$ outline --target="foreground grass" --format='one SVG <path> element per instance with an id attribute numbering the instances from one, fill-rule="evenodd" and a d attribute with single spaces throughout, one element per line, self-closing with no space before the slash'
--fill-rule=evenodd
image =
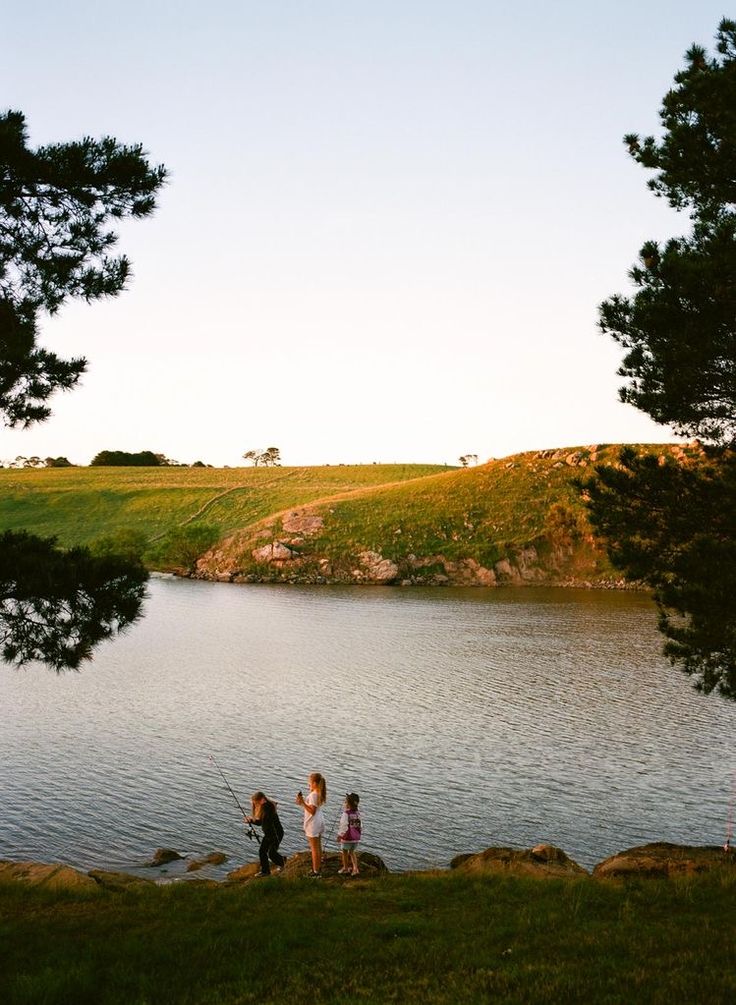
<path id="1" fill-rule="evenodd" d="M 433 876 L 398 876 L 346 885 L 272 880 L 237 888 L 167 887 L 117 894 L 57 894 L 14 887 L 0 888 L 0 1001 L 12 1005 L 72 1003 L 95 1005 L 230 1005 L 253 1002 L 447 1002 L 724 1003 L 736 1000 L 736 880 L 732 874 L 672 882 L 650 881 L 616 885 L 589 880 L 547 881 L 440 874 Z"/>

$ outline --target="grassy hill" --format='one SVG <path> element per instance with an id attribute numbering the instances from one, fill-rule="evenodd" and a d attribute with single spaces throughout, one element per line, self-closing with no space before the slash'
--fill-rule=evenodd
<path id="1" fill-rule="evenodd" d="M 463 470 L 429 465 L 330 466 L 309 468 L 208 469 L 196 468 L 78 468 L 0 472 L 0 527 L 56 536 L 63 545 L 92 544 L 103 536 L 135 534 L 151 568 L 190 572 L 200 577 L 234 582 L 399 583 L 485 585 L 539 583 L 619 585 L 601 546 L 593 536 L 573 480 L 590 473 L 595 463 L 616 463 L 619 446 L 590 446 L 524 453 Z M 638 449 L 684 458 L 697 453 L 696 447 L 647 445 Z"/>
<path id="2" fill-rule="evenodd" d="M 56 536 L 62 545 L 90 544 L 101 536 L 132 529 L 151 539 L 183 524 L 202 522 L 218 527 L 223 536 L 285 508 L 356 489 L 420 477 L 448 469 L 438 465 L 399 464 L 387 465 L 258 468 L 124 467 L 80 467 L 31 470 L 0 469 L 0 529 L 24 529 L 43 536 Z"/>
<path id="3" fill-rule="evenodd" d="M 573 480 L 591 472 L 595 463 L 616 463 L 619 446 L 591 446 L 532 452 L 492 461 L 474 468 L 447 471 L 400 484 L 378 486 L 291 509 L 244 528 L 215 547 L 197 563 L 198 576 L 233 581 L 457 584 L 484 585 L 537 583 L 621 585 L 591 530 Z M 688 456 L 688 447 L 649 445 L 638 449 L 681 457 Z"/>

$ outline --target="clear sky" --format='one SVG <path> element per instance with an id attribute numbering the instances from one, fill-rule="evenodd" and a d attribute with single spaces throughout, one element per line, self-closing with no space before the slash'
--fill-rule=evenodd
<path id="1" fill-rule="evenodd" d="M 617 399 L 619 348 L 596 330 L 598 302 L 628 287 L 627 272 L 644 240 L 681 234 L 689 225 L 646 189 L 647 173 L 628 157 L 620 138 L 627 132 L 657 132 L 660 102 L 692 41 L 711 46 L 724 7 L 709 0 L 624 0 L 606 5 L 574 0 L 512 4 L 488 0 L 175 0 L 69 0 L 24 0 L 3 12 L 2 104 L 26 113 L 32 145 L 107 134 L 142 145 L 172 173 L 154 218 L 122 226 L 120 248 L 132 258 L 134 274 L 126 292 L 107 302 L 71 304 L 43 324 L 44 342 L 63 356 L 86 355 L 90 364 L 80 389 L 53 398 L 53 418 L 26 432 L 0 430 L 0 457 L 62 455 L 84 464 L 100 449 L 153 450 L 182 461 L 237 465 L 246 449 L 277 445 L 286 464 L 410 461 L 455 463 L 459 453 L 477 453 L 481 460 L 529 449 L 607 442 L 672 440 L 672 434 Z"/>

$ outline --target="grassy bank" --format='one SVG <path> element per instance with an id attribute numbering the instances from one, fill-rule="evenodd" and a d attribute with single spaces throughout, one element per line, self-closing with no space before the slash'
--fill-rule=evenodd
<path id="1" fill-rule="evenodd" d="M 724 1003 L 736 1000 L 736 882 L 733 875 L 711 875 L 676 881 L 641 881 L 618 885 L 589 879 L 553 881 L 437 874 L 421 876 L 388 876 L 378 881 L 334 885 L 330 882 L 265 880 L 234 888 L 197 887 L 191 884 L 118 893 L 56 894 L 16 886 L 0 888 L 0 1000 L 7 1005 L 142 1005 L 331 1002 L 437 1002 Z"/>

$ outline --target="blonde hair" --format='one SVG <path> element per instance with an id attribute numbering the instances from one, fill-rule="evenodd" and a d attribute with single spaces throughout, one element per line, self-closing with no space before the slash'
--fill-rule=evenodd
<path id="1" fill-rule="evenodd" d="M 326 780 L 319 772 L 315 772 L 309 775 L 310 783 L 315 783 L 317 787 L 319 801 L 318 805 L 323 805 L 326 801 L 327 797 Z"/>

